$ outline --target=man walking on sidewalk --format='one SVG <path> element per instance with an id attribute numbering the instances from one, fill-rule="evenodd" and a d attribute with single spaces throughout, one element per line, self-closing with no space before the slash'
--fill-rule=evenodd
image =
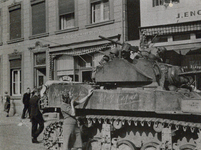
<path id="1" fill-rule="evenodd" d="M 10 105 L 10 96 L 9 96 L 7 91 L 6 91 L 4 96 L 5 102 L 4 106 L 4 110 L 7 114 L 6 118 L 7 117 L 9 117 Z"/>
<path id="2" fill-rule="evenodd" d="M 26 93 L 24 93 L 22 101 L 24 105 L 24 106 L 21 118 L 24 119 L 25 119 L 25 115 L 27 110 L 28 110 L 29 117 L 30 119 L 30 108 L 29 104 L 30 98 L 30 88 L 27 88 Z"/>
<path id="3" fill-rule="evenodd" d="M 32 137 L 32 143 L 40 143 L 37 140 L 37 138 L 43 130 L 44 128 L 44 120 L 42 114 L 39 109 L 38 104 L 39 99 L 40 101 L 39 92 L 39 91 L 35 89 L 34 91 L 33 89 L 33 95 L 30 99 L 30 104 L 31 112 L 30 114 L 32 126 L 32 133 L 31 131 Z M 39 124 L 39 128 L 38 126 Z"/>

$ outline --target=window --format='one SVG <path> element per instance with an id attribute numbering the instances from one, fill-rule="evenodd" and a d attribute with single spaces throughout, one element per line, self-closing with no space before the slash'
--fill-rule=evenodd
<path id="1" fill-rule="evenodd" d="M 13 85 L 11 87 L 12 91 L 12 95 L 15 96 L 22 94 L 21 93 L 21 70 L 19 69 L 14 69 L 16 70 L 11 70 L 11 83 L 12 81 L 11 85 Z"/>
<path id="2" fill-rule="evenodd" d="M 181 34 L 177 35 L 173 35 L 173 41 L 178 41 L 185 40 L 189 40 L 190 38 L 190 34 Z"/>
<path id="3" fill-rule="evenodd" d="M 74 9 L 75 11 L 74 6 L 74 0 L 59 0 L 59 16 L 60 30 L 62 30 L 70 28 L 75 27 L 75 16 Z"/>
<path id="4" fill-rule="evenodd" d="M 92 56 L 86 55 L 81 55 L 78 57 L 77 55 L 75 58 L 75 68 L 77 69 L 84 68 L 88 68 L 92 67 Z"/>
<path id="5" fill-rule="evenodd" d="M 175 3 L 179 3 L 179 0 L 153 0 L 153 7 L 158 6 L 165 5 L 163 4 Z"/>
<path id="6" fill-rule="evenodd" d="M 110 17 L 109 1 L 110 0 L 98 0 L 100 1 L 95 0 L 91 0 L 91 21 L 92 25 L 94 23 L 96 23 L 109 20 L 110 19 L 109 15 Z"/>
<path id="7" fill-rule="evenodd" d="M 31 1 L 32 17 L 32 35 L 34 35 L 44 33 L 46 32 L 46 19 L 45 0 L 37 0 L 33 1 L 33 0 Z"/>
<path id="8" fill-rule="evenodd" d="M 9 11 L 10 23 L 10 40 L 17 39 L 17 38 L 21 38 L 21 6 L 19 5 L 14 5 L 16 6 L 9 7 Z"/>
<path id="9" fill-rule="evenodd" d="M 2 44 L 2 21 L 1 8 L 0 11 L 0 47 Z"/>
<path id="10" fill-rule="evenodd" d="M 148 41 L 152 41 L 152 43 L 157 43 L 164 42 L 168 42 L 168 37 L 166 36 L 156 36 L 155 38 L 153 37 L 148 37 Z M 153 38 L 154 38 L 154 39 L 153 40 Z"/>
<path id="11" fill-rule="evenodd" d="M 197 39 L 201 38 L 201 32 L 198 32 L 194 35 L 196 35 L 196 39 Z"/>
<path id="12" fill-rule="evenodd" d="M 41 66 L 39 65 L 45 65 L 46 63 L 46 54 L 44 53 L 39 53 L 35 55 L 35 65 Z"/>

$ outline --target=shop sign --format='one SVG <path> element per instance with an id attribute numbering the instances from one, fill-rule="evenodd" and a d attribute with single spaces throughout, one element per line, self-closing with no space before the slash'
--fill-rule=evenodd
<path id="1" fill-rule="evenodd" d="M 185 18 L 196 16 L 201 16 L 201 8 L 200 10 L 192 11 L 188 11 L 180 13 L 178 13 L 176 19 Z"/>
<path id="2" fill-rule="evenodd" d="M 69 76 L 63 76 L 59 79 L 62 81 L 72 81 L 72 78 Z"/>
<path id="3" fill-rule="evenodd" d="M 201 55 L 188 55 L 190 56 L 186 55 L 188 56 L 183 56 L 182 63 L 182 68 L 186 71 L 192 71 L 201 70 Z"/>

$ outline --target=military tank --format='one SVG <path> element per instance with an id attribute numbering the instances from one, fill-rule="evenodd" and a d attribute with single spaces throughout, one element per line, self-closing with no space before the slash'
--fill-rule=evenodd
<path id="1" fill-rule="evenodd" d="M 185 72 L 179 67 L 164 63 L 164 56 L 165 49 L 157 48 L 151 48 L 140 51 L 138 48 L 127 43 L 120 43 L 101 36 L 99 37 L 119 45 L 119 48 L 112 49 L 108 55 L 105 54 L 93 73 L 94 84 L 91 85 L 87 84 L 69 81 L 48 81 L 43 87 L 42 92 L 41 107 L 43 113 L 54 112 L 60 114 L 61 98 L 62 93 L 72 91 L 74 98 L 80 99 L 87 95 L 89 89 L 94 88 L 92 96 L 81 105 L 79 105 L 76 109 L 80 126 L 82 130 L 82 136 L 84 149 L 89 150 L 201 150 L 201 97 L 200 93 L 194 90 L 194 80 L 193 76 L 197 72 Z M 52 122 L 44 129 L 44 143 L 47 149 L 62 149 L 62 116 L 59 119 Z"/>

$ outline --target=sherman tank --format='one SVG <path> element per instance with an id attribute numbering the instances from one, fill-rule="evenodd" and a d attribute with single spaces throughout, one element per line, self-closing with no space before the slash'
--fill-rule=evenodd
<path id="1" fill-rule="evenodd" d="M 92 77 L 95 84 L 87 84 L 69 81 L 48 81 L 43 87 L 41 91 L 41 103 L 40 107 L 44 114 L 51 112 L 56 112 L 60 117 L 47 125 L 44 131 L 44 143 L 47 149 L 62 149 L 62 117 L 60 113 L 60 108 L 62 100 L 61 95 L 66 92 L 71 91 L 75 99 L 79 100 L 86 95 L 91 88 L 93 88 L 93 94 L 81 105 L 76 108 L 80 127 L 82 131 L 83 149 L 88 150 L 201 150 L 201 94 L 195 89 L 193 77 L 197 72 L 185 72 L 179 67 L 164 63 L 164 56 L 165 48 L 150 48 L 143 50 L 139 50 L 137 46 L 132 46 L 127 43 L 120 43 L 100 36 L 102 39 L 109 40 L 119 46 L 111 50 L 109 54 L 105 54 L 100 62 L 94 71 Z"/>

